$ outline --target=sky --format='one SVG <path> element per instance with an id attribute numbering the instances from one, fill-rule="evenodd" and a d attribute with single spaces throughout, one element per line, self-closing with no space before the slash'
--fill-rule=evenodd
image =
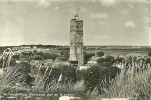
<path id="1" fill-rule="evenodd" d="M 79 16 L 83 21 L 84 26 L 83 31 L 84 45 L 126 45 L 147 46 L 151 46 L 151 15 L 149 15 L 149 0 L 0 0 L 0 46 L 7 46 L 18 45 L 27 44 L 25 45 L 32 44 L 57 45 L 70 45 L 70 19 L 74 18 L 75 15 L 78 8 L 80 8 L 79 13 L 78 11 Z"/>

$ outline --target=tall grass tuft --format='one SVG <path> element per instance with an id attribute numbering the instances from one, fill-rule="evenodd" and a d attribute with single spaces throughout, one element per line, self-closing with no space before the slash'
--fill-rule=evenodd
<path id="1" fill-rule="evenodd" d="M 117 75 L 115 79 L 110 81 L 111 82 L 107 83 L 104 82 L 105 85 L 103 87 L 102 85 L 100 86 L 103 92 L 103 95 L 102 93 L 101 97 L 114 98 L 112 97 L 119 98 L 132 98 L 144 100 L 147 100 L 151 98 L 151 68 L 150 66 L 141 68 L 137 65 L 135 68 L 134 66 L 127 68 L 129 69 L 123 69 L 119 75 Z M 108 85 L 108 88 L 104 87 Z"/>

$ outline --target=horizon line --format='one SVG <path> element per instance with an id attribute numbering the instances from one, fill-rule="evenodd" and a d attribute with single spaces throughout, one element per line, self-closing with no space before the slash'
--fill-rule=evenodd
<path id="1" fill-rule="evenodd" d="M 43 45 L 43 46 L 47 45 L 58 46 L 69 46 L 71 45 L 67 45 L 53 44 L 21 44 L 19 45 L 0 45 L 0 47 L 8 47 L 13 46 L 11 47 L 20 46 L 29 46 L 34 45 L 32 46 L 36 45 L 35 46 L 39 45 Z M 151 45 L 82 45 L 85 46 L 150 46 L 151 48 Z"/>

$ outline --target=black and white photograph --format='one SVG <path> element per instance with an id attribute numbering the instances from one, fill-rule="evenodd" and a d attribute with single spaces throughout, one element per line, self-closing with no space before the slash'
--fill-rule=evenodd
<path id="1" fill-rule="evenodd" d="M 0 0 L 0 100 L 151 100 L 151 0 Z"/>

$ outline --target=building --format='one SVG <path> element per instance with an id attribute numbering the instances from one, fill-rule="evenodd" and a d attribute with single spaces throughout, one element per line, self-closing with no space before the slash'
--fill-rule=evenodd
<path id="1" fill-rule="evenodd" d="M 71 19 L 70 22 L 70 55 L 69 60 L 71 64 L 76 64 L 80 66 L 84 64 L 83 48 L 83 21 L 79 19 L 78 13 L 77 15 L 76 13 L 75 18 Z"/>
<path id="2" fill-rule="evenodd" d="M 86 65 L 82 66 L 81 67 L 80 65 L 79 70 L 86 70 L 90 68 L 90 66 Z"/>

